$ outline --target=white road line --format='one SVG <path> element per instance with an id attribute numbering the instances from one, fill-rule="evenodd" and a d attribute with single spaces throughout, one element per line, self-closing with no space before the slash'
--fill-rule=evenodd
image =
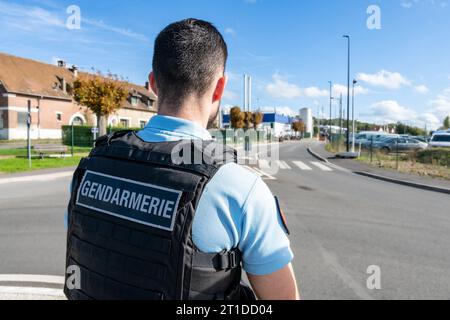
<path id="1" fill-rule="evenodd" d="M 57 299 L 66 299 L 62 290 L 60 289 L 43 288 L 21 287 L 8 287 L 0 286 L 0 297 L 3 299 L 9 297 L 13 299 L 19 298 L 17 296 L 21 299 L 25 297 L 32 300 L 37 299 L 46 299 L 50 298 Z"/>
<path id="2" fill-rule="evenodd" d="M 281 168 L 283 170 L 291 170 L 292 168 L 284 161 L 277 161 L 277 163 L 280 169 Z"/>
<path id="3" fill-rule="evenodd" d="M 18 183 L 23 182 L 36 182 L 49 181 L 57 179 L 65 178 L 73 176 L 73 172 L 62 172 L 58 173 L 42 175 L 30 176 L 20 177 L 8 178 L 0 179 L 0 184 Z"/>
<path id="4" fill-rule="evenodd" d="M 301 170 L 310 171 L 313 169 L 301 161 L 293 161 L 294 165 L 295 165 L 301 169 Z"/>
<path id="5" fill-rule="evenodd" d="M 324 171 L 329 172 L 333 171 L 332 169 L 327 166 L 326 166 L 319 162 L 311 162 L 311 164 L 317 167 L 321 170 Z"/>
<path id="6" fill-rule="evenodd" d="M 263 179 L 268 180 L 276 180 L 276 178 L 256 168 L 253 168 L 256 172 L 260 172 L 262 175 Z"/>
<path id="7" fill-rule="evenodd" d="M 261 177 L 263 176 L 263 174 L 257 171 L 253 168 L 248 166 L 245 166 L 243 167 L 250 171 L 256 174 Z"/>
<path id="8" fill-rule="evenodd" d="M 65 277 L 58 276 L 36 275 L 23 275 L 17 274 L 19 275 L 5 274 L 0 274 L 0 283 L 3 282 L 11 282 L 18 283 L 23 282 L 28 283 L 32 283 L 55 284 L 64 284 L 65 279 L 63 278 Z"/>

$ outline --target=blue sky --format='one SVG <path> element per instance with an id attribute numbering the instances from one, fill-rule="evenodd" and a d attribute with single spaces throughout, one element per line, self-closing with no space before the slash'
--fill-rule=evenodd
<path id="1" fill-rule="evenodd" d="M 322 108 L 329 114 L 328 80 L 335 82 L 334 95 L 346 94 L 346 40 L 341 36 L 348 33 L 352 38 L 352 78 L 358 79 L 356 106 L 358 119 L 380 122 L 403 121 L 432 129 L 437 128 L 450 110 L 450 0 L 193 0 L 173 0 L 159 1 L 147 0 L 107 1 L 69 0 L 26 0 L 22 1 L 0 0 L 0 51 L 50 63 L 61 58 L 88 71 L 92 68 L 119 74 L 136 83 L 143 84 L 151 68 L 153 41 L 160 30 L 171 22 L 189 17 L 201 18 L 213 22 L 223 33 L 229 45 L 230 57 L 228 66 L 229 86 L 223 102 L 223 106 L 242 105 L 243 72 L 253 76 L 253 107 L 271 111 L 276 107 L 279 112 L 296 113 L 303 107 L 312 107 L 316 116 Z M 81 29 L 71 30 L 65 25 L 69 15 L 66 11 L 70 5 L 77 5 L 81 10 Z M 368 17 L 367 8 L 376 4 L 381 10 L 381 29 L 370 30 L 367 26 Z"/>

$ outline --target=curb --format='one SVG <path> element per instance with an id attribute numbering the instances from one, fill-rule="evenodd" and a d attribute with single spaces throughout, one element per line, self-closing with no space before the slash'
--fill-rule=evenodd
<path id="1" fill-rule="evenodd" d="M 411 187 L 424 190 L 437 192 L 446 194 L 450 194 L 450 189 L 439 187 L 421 184 L 402 180 L 387 177 L 379 175 L 366 172 L 354 172 L 355 174 L 379 180 L 397 184 Z"/>
<path id="2" fill-rule="evenodd" d="M 329 163 L 329 161 L 323 157 L 319 155 L 313 151 L 311 150 L 313 149 L 309 148 L 307 150 L 312 156 L 325 163 Z"/>

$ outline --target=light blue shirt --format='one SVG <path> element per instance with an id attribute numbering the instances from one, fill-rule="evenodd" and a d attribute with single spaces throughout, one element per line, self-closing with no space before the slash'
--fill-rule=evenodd
<path id="1" fill-rule="evenodd" d="M 206 253 L 216 253 L 238 247 L 243 254 L 243 266 L 246 272 L 255 275 L 268 275 L 280 270 L 291 262 L 294 256 L 273 195 L 267 186 L 260 177 L 248 170 L 236 164 L 232 163 L 223 166 L 211 180 L 206 187 L 198 205 L 193 224 L 193 240 L 198 249 Z M 160 142 L 198 139 L 207 141 L 213 139 L 208 131 L 192 122 L 182 119 L 164 116 L 154 116 L 144 129 L 137 134 L 146 142 Z"/>

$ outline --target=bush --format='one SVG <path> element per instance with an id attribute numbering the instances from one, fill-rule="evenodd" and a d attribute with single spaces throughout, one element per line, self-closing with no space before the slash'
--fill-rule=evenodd
<path id="1" fill-rule="evenodd" d="M 417 162 L 425 164 L 433 164 L 450 167 L 450 149 L 446 149 L 442 148 L 443 149 L 428 149 L 420 151 L 417 152 L 416 156 Z"/>

